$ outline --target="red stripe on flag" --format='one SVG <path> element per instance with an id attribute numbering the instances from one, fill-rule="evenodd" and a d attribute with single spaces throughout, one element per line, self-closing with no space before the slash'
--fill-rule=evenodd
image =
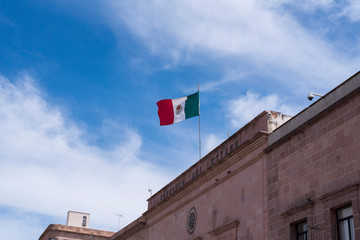
<path id="1" fill-rule="evenodd" d="M 160 119 L 160 125 L 168 125 L 173 124 L 174 120 L 174 113 L 173 109 L 172 100 L 170 99 L 165 99 L 157 102 L 159 119 Z"/>

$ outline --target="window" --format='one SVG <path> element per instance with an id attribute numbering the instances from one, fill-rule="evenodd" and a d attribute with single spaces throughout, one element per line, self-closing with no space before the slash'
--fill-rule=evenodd
<path id="1" fill-rule="evenodd" d="M 296 224 L 296 240 L 307 240 L 308 238 L 308 226 L 306 221 Z"/>
<path id="2" fill-rule="evenodd" d="M 82 225 L 84 228 L 86 226 L 86 222 L 87 218 L 86 216 L 83 216 Z"/>
<path id="3" fill-rule="evenodd" d="M 336 210 L 338 211 L 337 212 L 337 216 L 338 232 L 338 239 L 341 240 L 355 240 L 354 227 L 353 217 L 352 206 L 347 206 Z"/>

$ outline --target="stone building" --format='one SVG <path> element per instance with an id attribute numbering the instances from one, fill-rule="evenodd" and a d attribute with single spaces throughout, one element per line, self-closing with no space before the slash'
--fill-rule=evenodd
<path id="1" fill-rule="evenodd" d="M 136 220 L 118 232 L 109 236 L 108 240 L 247 240 L 269 239 L 298 240 L 360 239 L 359 197 L 360 161 L 360 73 L 357 73 L 292 118 L 274 111 L 264 111 L 208 154 L 148 199 L 148 210 Z"/>

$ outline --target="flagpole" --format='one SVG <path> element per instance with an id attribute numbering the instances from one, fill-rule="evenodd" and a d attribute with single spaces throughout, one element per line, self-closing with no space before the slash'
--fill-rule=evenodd
<path id="1" fill-rule="evenodd" d="M 199 81 L 198 83 L 198 88 L 199 104 L 198 108 L 199 112 L 199 161 L 201 158 L 201 142 L 200 127 L 200 100 L 199 85 Z"/>

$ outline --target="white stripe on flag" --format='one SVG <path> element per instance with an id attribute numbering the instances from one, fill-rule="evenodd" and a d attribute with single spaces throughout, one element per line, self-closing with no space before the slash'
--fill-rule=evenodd
<path id="1" fill-rule="evenodd" d="M 187 97 L 181 97 L 183 98 L 173 99 L 172 100 L 174 115 L 174 123 L 176 123 L 185 120 L 185 103 L 187 99 Z"/>

